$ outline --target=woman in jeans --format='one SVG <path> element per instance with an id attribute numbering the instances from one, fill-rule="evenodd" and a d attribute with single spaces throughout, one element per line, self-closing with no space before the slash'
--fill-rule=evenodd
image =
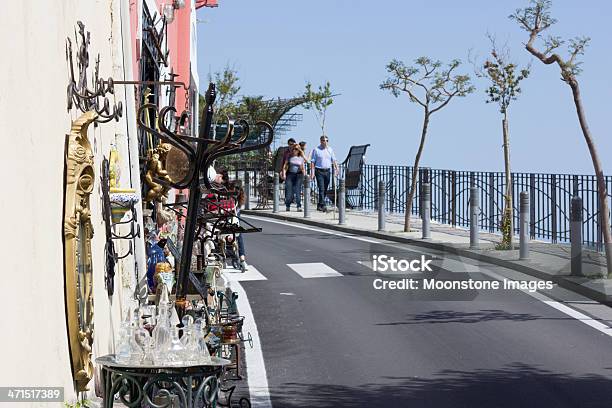
<path id="1" fill-rule="evenodd" d="M 297 205 L 297 210 L 301 212 L 301 191 L 305 172 L 304 159 L 300 153 L 302 152 L 298 145 L 295 145 L 292 149 L 290 155 L 283 168 L 281 176 L 285 179 L 285 185 L 286 191 L 285 198 L 286 210 L 290 212 L 290 206 L 294 199 Z"/>

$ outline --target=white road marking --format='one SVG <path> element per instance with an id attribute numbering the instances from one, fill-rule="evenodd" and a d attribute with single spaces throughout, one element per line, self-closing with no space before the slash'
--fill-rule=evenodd
<path id="1" fill-rule="evenodd" d="M 365 242 L 372 243 L 384 243 L 384 241 L 380 240 L 371 239 L 357 236 L 348 235 L 344 233 L 337 232 L 325 230 L 320 228 L 301 225 L 291 224 L 292 227 L 304 229 L 343 237 L 354 239 Z M 287 222 L 275 220 L 269 218 L 250 215 L 245 215 L 245 217 L 251 218 L 262 221 L 279 224 L 287 225 Z"/>
<path id="2" fill-rule="evenodd" d="M 303 278 L 310 278 L 331 277 L 344 276 L 340 273 L 339 273 L 327 265 L 323 263 L 300 263 L 296 264 L 287 264 L 287 266 L 291 268 Z"/>
<path id="3" fill-rule="evenodd" d="M 291 292 L 282 292 L 278 294 L 281 294 L 279 295 L 291 296 L 295 296 L 295 294 Z"/>
<path id="4" fill-rule="evenodd" d="M 249 390 L 251 406 L 254 408 L 272 408 L 265 365 L 262 351 L 261 344 L 255 319 L 245 290 L 236 280 L 228 283 L 229 287 L 238 294 L 237 303 L 237 307 L 241 315 L 245 317 L 243 325 L 243 331 L 245 334 L 250 333 L 253 340 L 253 347 L 245 346 L 245 355 Z"/>
<path id="5" fill-rule="evenodd" d="M 585 324 L 611 337 L 612 337 L 612 328 L 591 317 L 580 312 L 560 302 L 556 301 L 541 293 L 535 292 L 523 291 L 528 295 Z M 292 224 L 291 227 L 315 231 L 328 234 L 366 242 L 375 243 L 398 247 L 397 243 L 391 241 L 377 240 L 373 240 L 337 232 L 328 231 L 324 229 Z M 478 271 L 497 280 L 510 279 L 496 273 L 482 269 Z M 270 218 L 253 216 L 249 215 L 248 217 L 268 222 L 286 225 L 288 223 L 269 219 Z M 427 254 L 427 249 L 423 248 L 422 252 Z M 411 244 L 404 244 L 409 246 Z"/>
<path id="6" fill-rule="evenodd" d="M 527 290 L 520 290 L 524 293 L 573 318 L 607 335 L 612 337 L 612 328 L 591 317 L 580 312 L 560 302 L 553 300 L 547 296 L 539 292 L 530 292 Z M 483 270 L 480 272 L 497 280 L 502 281 L 507 278 L 494 272 Z M 539 281 L 541 280 L 537 278 L 533 280 Z"/>
<path id="7" fill-rule="evenodd" d="M 234 281 L 238 282 L 243 281 L 256 281 L 267 280 L 267 278 L 258 271 L 253 265 L 249 265 L 247 270 L 243 273 L 241 270 L 232 268 L 223 268 L 223 274 L 227 282 L 228 281 Z"/>

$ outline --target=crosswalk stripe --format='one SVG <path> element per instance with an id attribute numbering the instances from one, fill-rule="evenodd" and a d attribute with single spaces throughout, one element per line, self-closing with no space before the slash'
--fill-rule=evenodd
<path id="1" fill-rule="evenodd" d="M 225 268 L 223 271 L 223 275 L 226 281 L 232 281 L 236 282 L 245 281 L 256 281 L 267 280 L 267 278 L 258 271 L 253 265 L 249 265 L 247 271 L 241 273 L 241 270 L 232 268 Z"/>
<path id="2" fill-rule="evenodd" d="M 410 270 L 406 271 L 392 271 L 389 269 L 386 271 L 374 271 L 382 275 L 402 275 L 419 274 L 419 272 L 411 271 Z M 368 260 L 364 261 L 358 261 L 356 262 L 372 270 L 374 270 L 373 264 L 373 260 Z"/>
<path id="3" fill-rule="evenodd" d="M 297 264 L 287 264 L 287 266 L 294 270 L 298 274 L 303 278 L 309 278 L 332 277 L 343 276 L 342 274 L 336 271 L 327 265 L 323 263 L 299 263 Z"/>

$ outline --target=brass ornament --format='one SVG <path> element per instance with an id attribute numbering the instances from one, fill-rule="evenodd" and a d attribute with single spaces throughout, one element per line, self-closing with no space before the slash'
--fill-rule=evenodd
<path id="1" fill-rule="evenodd" d="M 170 178 L 175 181 L 182 181 L 186 179 L 189 174 L 190 166 L 189 157 L 181 149 L 173 148 L 167 153 L 165 165 L 166 170 Z"/>
<path id="2" fill-rule="evenodd" d="M 77 392 L 88 391 L 87 385 L 93 377 L 93 366 L 91 358 L 94 328 L 93 324 L 93 284 L 91 246 L 91 240 L 93 236 L 93 227 L 91 222 L 90 197 L 94 187 L 93 153 L 87 137 L 88 126 L 98 118 L 96 111 L 87 111 L 72 123 L 71 132 L 66 137 L 65 175 L 64 186 L 64 255 L 65 301 L 70 357 L 74 384 Z"/>
<path id="3" fill-rule="evenodd" d="M 157 181 L 173 182 L 165 168 L 166 155 L 171 151 L 172 145 L 165 143 L 160 143 L 157 148 L 153 149 L 149 153 L 149 158 L 147 162 L 147 171 L 145 175 L 145 182 L 148 187 L 148 191 L 146 197 L 146 201 L 151 202 L 165 202 L 170 188 L 169 184 L 163 185 Z"/>

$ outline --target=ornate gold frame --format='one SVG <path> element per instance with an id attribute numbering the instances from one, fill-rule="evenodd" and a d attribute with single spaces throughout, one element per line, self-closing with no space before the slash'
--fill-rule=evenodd
<path id="1" fill-rule="evenodd" d="M 76 392 L 87 391 L 87 386 L 93 375 L 93 365 L 91 359 L 93 340 L 93 293 L 91 243 L 93 232 L 89 202 L 90 195 L 94 187 L 93 153 L 87 137 L 88 126 L 99 116 L 93 111 L 87 111 L 72 123 L 71 132 L 66 137 L 65 173 L 64 186 L 64 213 L 63 226 L 64 248 L 65 304 L 71 365 Z"/>

